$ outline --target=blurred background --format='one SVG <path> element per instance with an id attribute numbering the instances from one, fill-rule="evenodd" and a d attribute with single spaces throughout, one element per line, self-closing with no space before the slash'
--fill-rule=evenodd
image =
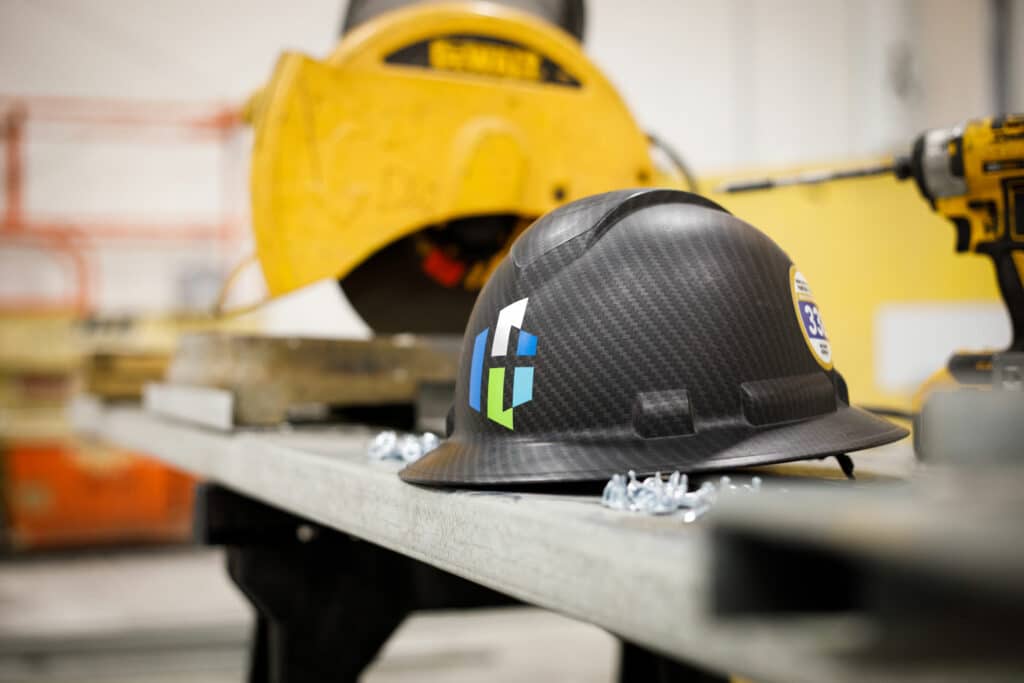
<path id="1" fill-rule="evenodd" d="M 0 680 L 240 680 L 249 610 L 223 577 L 218 553 L 189 547 L 193 481 L 153 461 L 72 435 L 64 410 L 70 396 L 83 389 L 110 398 L 137 396 L 144 382 L 160 376 L 180 333 L 209 326 L 207 315 L 229 273 L 251 249 L 247 181 L 251 133 L 239 114 L 248 96 L 265 82 L 283 49 L 323 57 L 335 47 L 346 5 L 338 0 L 131 2 L 127 0 L 0 0 L 0 483 L 2 491 L 0 586 Z M 856 162 L 905 151 L 919 131 L 993 113 L 1024 110 L 1024 2 L 1017 0 L 589 0 L 584 47 L 642 124 L 676 148 L 707 189 L 719 178 Z M 805 188 L 720 201 L 780 241 L 814 285 L 854 400 L 905 410 L 917 386 L 956 348 L 998 347 L 1009 339 L 1009 326 L 986 261 L 952 254 L 953 231 L 909 187 L 876 179 L 854 186 Z M 404 680 L 432 656 L 429 634 L 446 633 L 454 649 L 440 655 L 438 681 L 510 668 L 509 680 L 563 677 L 536 641 L 606 653 L 570 670 L 581 681 L 609 676 L 614 658 L 610 636 L 550 615 L 528 612 L 486 626 L 434 616 L 410 623 L 372 674 L 372 680 Z M 348 338 L 369 333 L 333 281 L 317 283 L 225 324 L 233 330 Z M 250 272 L 233 292 L 239 303 L 263 296 L 259 276 Z M 505 637 L 481 638 L 482 629 Z"/>

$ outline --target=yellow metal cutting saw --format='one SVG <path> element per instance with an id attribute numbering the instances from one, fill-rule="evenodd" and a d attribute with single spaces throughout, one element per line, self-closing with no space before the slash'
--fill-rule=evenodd
<path id="1" fill-rule="evenodd" d="M 296 53 L 283 53 L 268 83 L 249 102 L 248 115 L 255 133 L 251 175 L 252 214 L 256 252 L 270 296 L 281 295 L 325 278 L 338 279 L 353 306 L 376 332 L 461 332 L 479 288 L 516 235 L 529 222 L 566 201 L 612 189 L 650 185 L 686 187 L 687 171 L 669 149 L 659 164 L 652 140 L 639 126 L 614 88 L 581 48 L 583 1 L 451 2 L 352 1 L 343 36 L 333 53 L 323 60 Z"/>

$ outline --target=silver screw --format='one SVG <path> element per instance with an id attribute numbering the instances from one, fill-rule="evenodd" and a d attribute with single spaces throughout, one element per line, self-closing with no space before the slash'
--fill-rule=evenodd
<path id="1" fill-rule="evenodd" d="M 393 456 L 396 451 L 398 436 L 396 432 L 392 431 L 382 431 L 373 438 L 368 448 L 368 455 L 371 459 L 380 460 L 386 459 Z"/>

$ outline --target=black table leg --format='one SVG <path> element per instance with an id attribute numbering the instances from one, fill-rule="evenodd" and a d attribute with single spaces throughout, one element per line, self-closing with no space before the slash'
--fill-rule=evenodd
<path id="1" fill-rule="evenodd" d="M 404 556 L 277 509 L 215 485 L 203 485 L 197 492 L 196 528 L 199 541 L 226 546 L 229 575 L 258 611 L 250 662 L 249 680 L 253 683 L 355 682 L 406 616 L 417 609 L 467 607 L 489 607 L 516 604 L 515 600 Z"/>
<path id="2" fill-rule="evenodd" d="M 618 674 L 619 683 L 729 683 L 729 677 L 709 672 L 657 654 L 642 647 L 626 641 L 621 641 L 620 666 Z"/>

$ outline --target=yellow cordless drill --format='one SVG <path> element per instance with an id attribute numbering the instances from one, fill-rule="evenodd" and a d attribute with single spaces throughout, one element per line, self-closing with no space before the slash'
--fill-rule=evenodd
<path id="1" fill-rule="evenodd" d="M 838 171 L 811 172 L 789 177 L 728 183 L 718 189 L 725 192 L 741 192 L 893 173 L 899 179 L 914 178 L 921 193 L 938 213 L 951 220 L 956 229 L 956 251 L 986 254 L 994 260 L 999 287 L 1012 324 L 1012 342 L 1002 353 L 955 353 L 946 369 L 929 380 L 919 393 L 915 443 L 919 456 L 938 459 L 957 459 L 983 445 L 995 460 L 1019 459 L 1023 437 L 1024 389 L 1024 115 L 1007 115 L 968 122 L 951 128 L 926 130 L 915 141 L 910 155 L 882 165 Z"/>
<path id="2" fill-rule="evenodd" d="M 1009 310 L 1013 337 L 1009 351 L 1024 352 L 1024 116 L 1013 115 L 968 122 L 960 128 L 928 130 L 916 140 L 910 157 L 898 159 L 893 170 L 899 178 L 913 177 L 923 195 L 931 202 L 934 209 L 952 221 L 956 229 L 956 251 L 988 254 L 993 259 L 1002 296 Z"/>

